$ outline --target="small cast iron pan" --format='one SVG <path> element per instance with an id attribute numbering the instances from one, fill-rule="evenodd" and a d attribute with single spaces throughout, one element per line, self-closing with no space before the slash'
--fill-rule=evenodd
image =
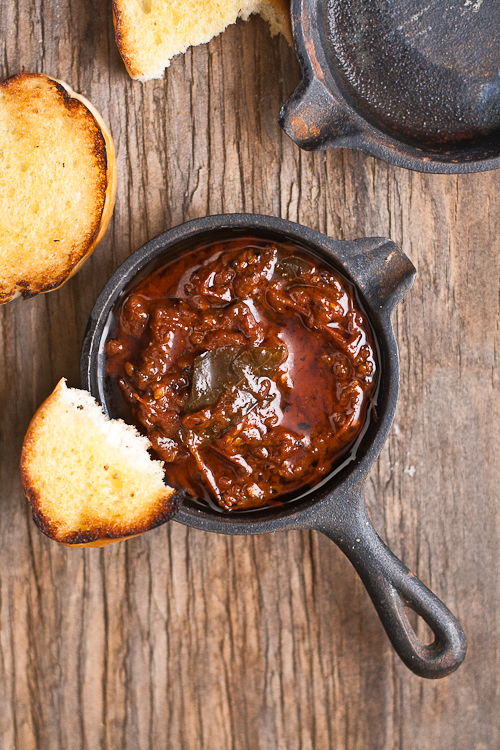
<path id="1" fill-rule="evenodd" d="M 304 495 L 277 507 L 248 511 L 218 512 L 186 494 L 174 518 L 183 524 L 203 530 L 228 534 L 254 534 L 289 529 L 316 529 L 332 539 L 346 554 L 364 582 L 395 650 L 410 669 L 420 676 L 436 678 L 445 676 L 457 668 L 465 658 L 466 640 L 459 623 L 442 602 L 392 554 L 376 533 L 369 519 L 363 497 L 363 488 L 367 473 L 380 452 L 393 420 L 397 402 L 399 382 L 398 352 L 391 322 L 391 313 L 414 282 L 415 270 L 408 258 L 389 240 L 378 238 L 341 242 L 294 223 L 271 217 L 243 214 L 204 217 L 176 227 L 147 243 L 124 262 L 107 283 L 93 308 L 84 341 L 81 360 L 82 384 L 100 402 L 111 418 L 119 413 L 112 385 L 107 376 L 104 346 L 114 315 L 126 293 L 154 268 L 202 243 L 242 236 L 261 237 L 279 242 L 289 240 L 330 263 L 354 284 L 361 304 L 370 321 L 378 345 L 380 377 L 376 408 L 378 418 L 371 417 L 354 457 L 335 473 Z M 426 646 L 419 641 L 406 615 L 405 607 L 410 607 L 427 622 L 434 634 L 434 642 Z"/>
<path id="2" fill-rule="evenodd" d="M 288 135 L 301 147 L 308 150 L 344 147 L 358 149 L 402 167 L 426 172 L 459 173 L 482 171 L 500 167 L 500 3 L 496 0 L 292 0 L 291 6 L 294 41 L 303 77 L 302 81 L 280 112 L 280 124 Z"/>

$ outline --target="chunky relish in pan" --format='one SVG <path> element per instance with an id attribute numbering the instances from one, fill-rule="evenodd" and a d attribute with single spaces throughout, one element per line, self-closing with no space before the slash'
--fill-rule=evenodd
<path id="1" fill-rule="evenodd" d="M 290 243 L 280 244 L 248 237 L 201 246 L 151 273 L 130 292 L 119 310 L 116 329 L 106 344 L 108 374 L 117 380 L 137 426 L 148 436 L 158 457 L 164 460 L 167 483 L 179 488 L 188 488 L 197 498 L 227 510 L 274 505 L 300 490 L 314 486 L 344 459 L 363 429 L 376 383 L 375 347 L 368 322 L 359 307 L 350 284 L 328 266 Z"/>

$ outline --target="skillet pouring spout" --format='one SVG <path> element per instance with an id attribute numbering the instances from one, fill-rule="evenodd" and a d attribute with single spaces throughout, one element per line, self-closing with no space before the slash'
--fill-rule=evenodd
<path id="1" fill-rule="evenodd" d="M 354 282 L 363 295 L 364 300 L 377 317 L 381 315 L 385 318 L 385 325 L 391 325 L 386 322 L 396 305 L 402 300 L 413 284 L 416 274 L 416 269 L 408 258 L 395 243 L 388 239 L 380 237 L 371 237 L 341 243 L 328 238 L 336 258 L 342 257 L 344 271 Z"/>
<path id="2" fill-rule="evenodd" d="M 445 677 L 457 669 L 465 658 L 467 646 L 465 634 L 457 620 L 443 602 L 422 583 L 389 549 L 377 534 L 368 516 L 362 492 L 362 485 L 358 485 L 345 493 L 336 492 L 333 502 L 324 501 L 313 509 L 307 526 L 321 532 L 337 544 L 346 555 L 358 573 L 370 596 L 393 647 L 406 666 L 418 676 L 433 679 Z M 434 634 L 434 641 L 427 645 L 420 641 L 406 614 L 407 607 L 423 618 Z"/>

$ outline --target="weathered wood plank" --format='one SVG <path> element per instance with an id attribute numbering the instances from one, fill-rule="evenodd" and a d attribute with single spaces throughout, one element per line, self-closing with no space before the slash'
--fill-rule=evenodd
<path id="1" fill-rule="evenodd" d="M 271 40 L 261 19 L 235 25 L 219 38 L 174 60 L 164 79 L 143 85 L 128 79 L 114 45 L 110 7 L 96 0 L 16 0 L 0 5 L 0 76 L 5 77 L 26 68 L 58 75 L 90 98 L 110 124 L 117 148 L 119 186 L 114 220 L 104 241 L 80 273 L 58 292 L 25 302 L 17 300 L 0 310 L 0 706 L 0 747 L 10 750 L 149 750 L 163 748 L 388 750 L 491 750 L 499 745 L 499 656 L 500 610 L 498 489 L 500 485 L 499 332 L 500 180 L 498 173 L 464 176 L 430 176 L 407 172 L 354 152 L 302 153 L 281 133 L 276 121 L 280 105 L 298 82 L 298 68 L 285 40 Z M 402 363 L 401 399 L 392 435 L 369 479 L 366 493 L 375 526 L 392 547 L 453 609 L 464 625 L 470 644 L 468 659 L 457 673 L 435 684 L 412 676 L 393 654 L 367 596 L 349 564 L 328 540 L 315 533 L 292 532 L 253 538 L 217 537 L 173 524 L 107 550 L 66 550 L 43 538 L 30 521 L 17 470 L 22 439 L 32 413 L 62 375 L 79 385 L 79 352 L 88 314 L 105 280 L 132 251 L 164 229 L 204 214 L 231 211 L 261 212 L 296 220 L 340 239 L 382 234 L 399 242 L 418 268 L 416 285 L 394 316 Z"/>

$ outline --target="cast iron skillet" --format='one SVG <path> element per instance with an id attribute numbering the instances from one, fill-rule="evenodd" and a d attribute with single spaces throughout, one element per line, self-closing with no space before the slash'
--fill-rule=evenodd
<path id="1" fill-rule="evenodd" d="M 414 282 L 415 270 L 408 258 L 390 241 L 379 237 L 346 242 L 336 241 L 300 225 L 272 217 L 242 214 L 230 214 L 199 219 L 174 228 L 152 240 L 130 256 L 113 275 L 99 297 L 91 314 L 82 350 L 82 383 L 98 400 L 110 416 L 117 416 L 118 412 L 112 385 L 107 377 L 104 344 L 114 319 L 113 315 L 127 291 L 155 267 L 204 242 L 251 235 L 277 241 L 290 240 L 328 261 L 354 283 L 377 340 L 381 375 L 376 402 L 377 419 L 372 416 L 353 458 L 320 485 L 282 507 L 226 513 L 216 511 L 185 495 L 175 517 L 181 523 L 203 530 L 229 534 L 253 534 L 288 529 L 316 529 L 330 538 L 343 550 L 362 578 L 395 649 L 406 665 L 418 675 L 430 678 L 443 677 L 457 668 L 465 658 L 466 640 L 460 625 L 443 603 L 391 553 L 376 533 L 369 519 L 363 497 L 363 488 L 367 473 L 380 452 L 393 420 L 398 396 L 399 376 L 398 352 L 391 322 L 391 313 Z M 408 620 L 404 607 L 410 607 L 427 622 L 434 634 L 434 642 L 426 646 L 419 641 Z"/>
<path id="2" fill-rule="evenodd" d="M 397 165 L 418 171 L 450 173 L 482 171 L 500 167 L 500 3 L 496 0 L 292 0 L 292 23 L 295 47 L 302 70 L 303 81 L 285 104 L 280 114 L 280 124 L 288 135 L 301 147 L 308 150 L 344 147 L 358 149 Z"/>

